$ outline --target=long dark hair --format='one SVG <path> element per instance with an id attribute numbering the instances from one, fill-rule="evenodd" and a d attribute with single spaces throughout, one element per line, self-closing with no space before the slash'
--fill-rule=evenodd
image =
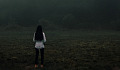
<path id="1" fill-rule="evenodd" d="M 36 30 L 35 36 L 35 40 L 40 41 L 44 40 L 43 39 L 43 37 L 42 26 L 40 25 L 39 24 Z"/>

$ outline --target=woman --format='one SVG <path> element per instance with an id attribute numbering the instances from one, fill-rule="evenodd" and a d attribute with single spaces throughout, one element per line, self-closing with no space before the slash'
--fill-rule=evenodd
<path id="1" fill-rule="evenodd" d="M 40 49 L 41 57 L 41 68 L 43 68 L 44 54 L 44 44 L 46 41 L 45 33 L 42 31 L 42 27 L 43 26 L 39 25 L 38 26 L 35 33 L 34 34 L 33 40 L 35 43 L 36 56 L 35 59 L 35 68 L 39 67 L 38 66 L 38 61 L 39 51 Z"/>

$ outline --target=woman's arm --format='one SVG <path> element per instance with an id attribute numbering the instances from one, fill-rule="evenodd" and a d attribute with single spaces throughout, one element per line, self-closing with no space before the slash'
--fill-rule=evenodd
<path id="1" fill-rule="evenodd" d="M 46 39 L 44 31 L 43 34 L 43 41 L 46 42 Z"/>
<path id="2" fill-rule="evenodd" d="M 34 32 L 33 38 L 33 42 L 35 42 L 35 34 Z"/>

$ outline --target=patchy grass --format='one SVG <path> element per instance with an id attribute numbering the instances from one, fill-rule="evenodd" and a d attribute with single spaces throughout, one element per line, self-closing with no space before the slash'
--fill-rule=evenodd
<path id="1" fill-rule="evenodd" d="M 119 49 L 120 51 L 120 33 L 118 32 L 109 32 L 103 31 L 105 32 L 85 31 L 71 31 L 66 30 L 62 31 L 45 31 L 47 39 L 47 41 L 45 44 L 45 60 L 44 62 L 45 66 L 45 70 L 112 70 L 116 68 L 116 66 L 119 70 L 120 64 L 120 54 Z M 35 55 L 34 44 L 32 41 L 33 32 L 32 31 L 16 32 L 8 31 L 10 32 L 4 32 L 0 34 L 0 70 L 33 70 L 34 68 L 34 61 Z"/>

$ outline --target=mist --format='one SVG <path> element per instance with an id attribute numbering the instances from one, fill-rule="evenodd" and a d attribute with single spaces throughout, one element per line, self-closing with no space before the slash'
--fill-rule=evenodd
<path id="1" fill-rule="evenodd" d="M 55 26 L 67 28 L 80 29 L 107 29 L 116 30 L 120 30 L 120 4 L 119 6 L 120 2 L 119 0 L 96 0 L 98 1 L 94 0 L 33 0 L 0 0 L 0 25 L 5 25 L 9 23 L 10 24 L 14 23 L 17 24 L 24 26 L 31 26 L 39 23 L 40 24 L 45 25 L 49 27 L 53 27 Z"/>
<path id="2" fill-rule="evenodd" d="M 0 0 L 0 70 L 120 70 L 120 0 Z M 42 25 L 42 29 L 45 34 L 47 42 L 42 42 L 45 40 L 39 40 L 40 44 L 44 44 L 45 46 L 45 53 L 44 68 L 42 68 L 40 62 L 41 57 L 40 59 L 41 54 L 40 53 L 38 68 L 34 68 L 35 56 L 35 45 L 37 41 L 33 42 L 33 37 L 36 36 L 36 29 L 38 25 Z M 40 32 L 40 37 L 42 36 Z M 43 46 L 42 49 L 44 48 Z"/>

